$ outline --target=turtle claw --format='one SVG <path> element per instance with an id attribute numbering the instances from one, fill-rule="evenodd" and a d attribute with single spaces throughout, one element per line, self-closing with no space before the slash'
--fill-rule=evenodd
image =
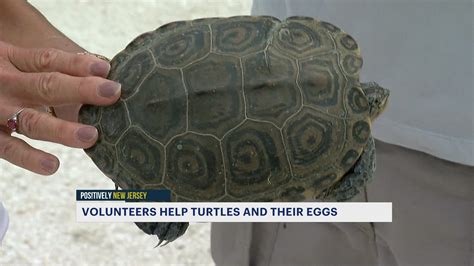
<path id="1" fill-rule="evenodd" d="M 166 241 L 164 244 L 160 245 L 160 244 L 166 240 L 163 239 L 162 238 L 154 248 L 160 247 L 164 247 L 165 246 L 171 242 L 173 241 Z"/>
<path id="2" fill-rule="evenodd" d="M 156 247 L 166 245 L 170 242 L 172 242 L 178 238 L 185 233 L 188 227 L 189 223 L 171 222 L 162 222 L 158 223 L 154 222 L 147 222 L 143 223 L 135 223 L 141 230 L 150 235 L 156 235 L 160 241 Z M 161 244 L 164 240 L 166 243 L 162 245 Z"/>
<path id="3" fill-rule="evenodd" d="M 165 239 L 160 239 L 162 240 L 159 240 L 158 244 L 153 248 L 162 247 L 160 245 L 164 240 Z M 166 245 L 168 243 L 167 241 Z"/>

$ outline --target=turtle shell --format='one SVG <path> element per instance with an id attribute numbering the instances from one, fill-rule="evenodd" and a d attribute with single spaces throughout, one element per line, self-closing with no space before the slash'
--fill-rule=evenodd
<path id="1" fill-rule="evenodd" d="M 291 17 L 283 21 L 267 16 L 241 16 L 228 18 L 212 18 L 175 22 L 139 36 L 112 60 L 109 79 L 122 83 L 122 95 L 117 103 L 108 107 L 83 106 L 80 112 L 80 122 L 98 127 L 99 137 L 96 145 L 85 151 L 100 169 L 121 188 L 171 189 L 174 201 L 266 201 L 281 200 L 297 201 L 313 197 L 342 178 L 358 159 L 370 136 L 369 105 L 359 83 L 359 72 L 362 62 L 358 45 L 352 37 L 334 25 L 306 17 Z"/>

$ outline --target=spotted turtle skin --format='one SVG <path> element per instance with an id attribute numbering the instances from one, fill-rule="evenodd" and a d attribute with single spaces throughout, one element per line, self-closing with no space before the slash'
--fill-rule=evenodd
<path id="1" fill-rule="evenodd" d="M 369 104 L 359 81 L 359 73 L 362 63 L 359 46 L 352 37 L 334 25 L 308 17 L 290 17 L 283 21 L 267 16 L 240 16 L 228 18 L 211 18 L 174 22 L 139 36 L 112 60 L 109 79 L 122 83 L 122 93 L 118 102 L 108 107 L 84 106 L 80 112 L 80 122 L 97 127 L 100 134 L 96 145 L 86 151 L 97 166 L 121 188 L 171 189 L 173 201 L 298 201 L 317 198 L 343 178 L 354 165 L 371 139 L 371 122 L 369 114 Z M 155 231 L 152 226 L 143 231 Z"/>

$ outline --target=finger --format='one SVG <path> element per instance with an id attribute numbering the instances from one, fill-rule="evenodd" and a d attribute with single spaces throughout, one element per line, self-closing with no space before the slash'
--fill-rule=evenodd
<path id="1" fill-rule="evenodd" d="M 9 127 L 12 126 L 12 125 L 8 125 L 10 118 L 14 118 L 12 116 L 22 108 L 20 107 L 15 107 L 1 104 L 0 107 L 0 130 L 7 133 L 11 134 L 13 130 Z M 15 122 L 13 125 L 14 126 Z"/>
<path id="2" fill-rule="evenodd" d="M 118 100 L 121 90 L 121 85 L 116 82 L 97 77 L 75 77 L 57 72 L 49 73 L 23 73 L 17 78 L 18 82 L 14 84 L 14 88 L 9 91 L 14 95 L 33 104 L 56 105 L 60 105 L 78 103 L 83 103 L 95 105 L 108 105 L 113 103 Z"/>
<path id="3" fill-rule="evenodd" d="M 0 130 L 2 130 L 2 126 L 6 128 L 7 122 L 15 113 L 22 109 L 19 105 L 15 106 L 10 105 L 0 104 Z M 47 108 L 44 107 L 46 106 L 39 106 L 32 108 L 38 111 L 43 112 L 47 112 Z"/>
<path id="4" fill-rule="evenodd" d="M 0 130 L 0 157 L 13 164 L 39 174 L 46 175 L 50 175 L 56 172 L 59 166 L 59 160 L 55 156 L 34 148 L 22 140 L 11 136 Z"/>
<path id="5" fill-rule="evenodd" d="M 14 46 L 8 46 L 7 54 L 10 62 L 23 72 L 59 72 L 75 76 L 94 76 L 107 77 L 110 68 L 110 64 L 93 56 L 82 54 L 69 53 L 56 49 L 51 48 L 31 49 L 27 49 Z"/>
<path id="6" fill-rule="evenodd" d="M 63 120 L 72 122 L 76 122 L 78 121 L 78 117 L 79 111 L 82 105 L 80 104 L 70 104 L 68 105 L 63 105 L 54 107 L 55 112 L 57 117 Z"/>
<path id="7" fill-rule="evenodd" d="M 9 135 L 13 134 L 12 133 L 11 129 L 7 128 L 9 127 L 1 126 L 0 124 L 0 131 L 1 131 Z"/>
<path id="8" fill-rule="evenodd" d="M 18 117 L 19 124 L 19 128 L 18 132 L 30 138 L 40 140 L 53 142 L 76 148 L 88 148 L 94 145 L 98 137 L 98 132 L 95 127 L 83 125 L 82 124 L 65 121 L 44 113 L 31 109 L 24 109 Z"/>

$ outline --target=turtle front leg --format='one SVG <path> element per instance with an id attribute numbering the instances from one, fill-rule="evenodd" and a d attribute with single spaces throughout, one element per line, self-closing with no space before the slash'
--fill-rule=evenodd
<path id="1" fill-rule="evenodd" d="M 158 246 L 164 241 L 166 241 L 164 245 L 168 243 L 173 241 L 185 233 L 190 223 L 178 222 L 137 222 L 136 224 L 141 230 L 150 235 L 156 235 L 159 239 L 159 243 L 156 245 Z"/>
<path id="2" fill-rule="evenodd" d="M 375 145 L 373 137 L 370 137 L 366 146 L 362 154 L 354 166 L 340 180 L 329 188 L 322 192 L 321 197 L 326 201 L 348 201 L 361 192 L 368 182 L 373 179 L 375 172 Z"/>

